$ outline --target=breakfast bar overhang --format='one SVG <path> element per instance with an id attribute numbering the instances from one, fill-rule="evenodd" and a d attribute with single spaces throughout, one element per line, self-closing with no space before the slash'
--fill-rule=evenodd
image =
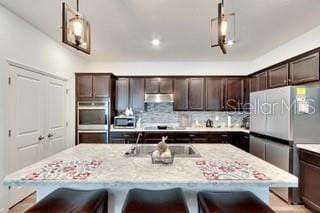
<path id="1" fill-rule="evenodd" d="M 269 187 L 298 187 L 297 177 L 229 144 L 194 144 L 201 157 L 176 157 L 172 165 L 152 164 L 150 156 L 140 157 L 128 157 L 124 155 L 133 145 L 99 144 L 83 144 L 66 150 L 7 176 L 4 181 L 5 185 L 12 187 L 20 186 L 34 188 L 37 192 L 38 201 L 57 188 L 64 187 L 79 189 L 93 189 L 104 188 L 109 191 L 109 212 L 120 212 L 127 192 L 132 188 L 155 189 L 164 189 L 176 187 L 180 187 L 184 192 L 190 212 L 197 212 L 197 205 L 196 196 L 198 192 L 203 190 L 222 191 L 251 191 L 268 205 L 269 201 Z"/>

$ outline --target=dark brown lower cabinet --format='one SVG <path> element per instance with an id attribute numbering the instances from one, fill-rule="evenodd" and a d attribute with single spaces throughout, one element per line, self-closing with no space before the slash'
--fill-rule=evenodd
<path id="1" fill-rule="evenodd" d="M 159 143 L 162 139 L 162 137 L 168 137 L 167 141 L 165 142 L 170 143 L 174 143 L 174 134 L 172 133 L 168 133 L 162 132 L 164 133 L 160 133 L 150 132 L 152 133 L 147 132 L 145 133 L 144 134 L 144 143 L 149 144 L 154 144 Z"/>
<path id="2" fill-rule="evenodd" d="M 237 147 L 247 152 L 249 152 L 249 135 L 247 134 L 242 134 L 240 140 L 239 140 L 240 142 Z"/>
<path id="3" fill-rule="evenodd" d="M 228 138 L 229 138 L 228 134 L 222 133 L 209 133 L 208 136 L 208 143 L 228 143 Z"/>
<path id="4" fill-rule="evenodd" d="M 301 198 L 305 204 L 306 207 L 312 210 L 312 212 L 320 212 L 320 155 L 316 153 L 310 152 L 308 151 L 300 150 L 300 190 Z"/>
<path id="5" fill-rule="evenodd" d="M 228 137 L 228 143 L 229 143 L 247 152 L 249 152 L 249 135 L 245 133 L 236 133 L 234 134 L 229 134 Z"/>
<path id="6" fill-rule="evenodd" d="M 110 134 L 110 138 L 109 143 L 114 144 L 132 144 L 136 143 L 139 133 L 137 132 L 111 132 Z M 139 143 L 143 143 L 143 134 L 142 135 L 139 139 Z"/>
<path id="7" fill-rule="evenodd" d="M 215 133 L 209 132 L 144 132 L 142 137 L 140 138 L 139 143 L 150 144 L 155 144 L 160 142 L 163 136 L 167 136 L 168 138 L 167 143 L 183 143 L 204 144 L 209 144 L 228 143 L 233 145 L 248 152 L 249 150 L 249 139 L 248 134 L 240 132 L 230 133 L 219 132 Z M 135 143 L 139 133 L 133 132 L 110 132 L 110 143 L 119 144 L 129 144 Z"/>

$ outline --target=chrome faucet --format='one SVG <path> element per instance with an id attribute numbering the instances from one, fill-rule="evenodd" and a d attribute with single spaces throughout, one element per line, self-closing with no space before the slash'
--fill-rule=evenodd
<path id="1" fill-rule="evenodd" d="M 142 136 L 142 133 L 139 133 L 137 138 L 136 141 L 135 145 L 131 147 L 131 149 L 125 153 L 125 157 L 126 156 L 134 154 L 134 150 L 135 151 L 138 144 L 141 136 Z"/>
<path id="2" fill-rule="evenodd" d="M 136 146 L 139 142 L 140 138 L 142 135 L 142 133 L 139 133 L 136 141 Z"/>

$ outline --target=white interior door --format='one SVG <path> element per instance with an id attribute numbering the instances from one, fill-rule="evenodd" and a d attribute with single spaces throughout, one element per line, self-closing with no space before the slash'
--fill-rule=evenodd
<path id="1" fill-rule="evenodd" d="M 9 75 L 11 79 L 11 82 L 8 86 L 8 94 L 7 98 L 8 104 L 7 118 L 8 122 L 8 132 L 11 131 L 11 136 L 8 135 L 8 139 L 7 143 L 8 147 L 8 153 L 7 172 L 10 173 L 36 162 L 41 159 L 43 150 L 42 141 L 39 137 L 44 136 L 44 92 L 43 88 L 44 82 L 44 78 L 42 75 L 19 68 L 13 66 L 9 66 Z M 27 195 L 33 192 L 35 190 L 24 188 L 12 188 L 9 192 L 9 207 L 22 199 Z"/>
<path id="2" fill-rule="evenodd" d="M 52 155 L 64 149 L 66 144 L 66 118 L 65 120 L 66 114 L 66 82 L 56 79 L 47 77 L 46 84 L 46 93 L 45 97 L 46 101 L 46 111 L 45 113 L 47 118 L 46 121 L 46 137 L 47 137 L 45 145 L 45 152 L 46 156 Z"/>
<path id="3" fill-rule="evenodd" d="M 38 161 L 44 158 L 63 150 L 66 145 L 66 82 L 21 68 L 13 66 L 9 66 L 9 76 L 12 82 L 8 85 L 7 92 L 7 129 L 9 134 L 7 144 L 8 149 L 7 162 L 7 173 L 13 172 Z M 18 187 L 14 187 L 9 190 L 8 203 L 9 208 L 30 194 L 34 192 L 35 189 Z"/>

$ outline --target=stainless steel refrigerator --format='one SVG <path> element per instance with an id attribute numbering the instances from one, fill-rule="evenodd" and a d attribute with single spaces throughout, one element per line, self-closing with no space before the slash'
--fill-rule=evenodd
<path id="1" fill-rule="evenodd" d="M 293 174 L 299 177 L 299 157 L 296 144 L 303 143 L 320 143 L 320 87 L 292 86 L 284 87 L 255 92 L 250 93 L 250 153 L 251 153 L 271 163 L 276 166 Z M 290 203 L 300 203 L 300 197 L 298 189 L 279 188 L 271 190 Z"/>

